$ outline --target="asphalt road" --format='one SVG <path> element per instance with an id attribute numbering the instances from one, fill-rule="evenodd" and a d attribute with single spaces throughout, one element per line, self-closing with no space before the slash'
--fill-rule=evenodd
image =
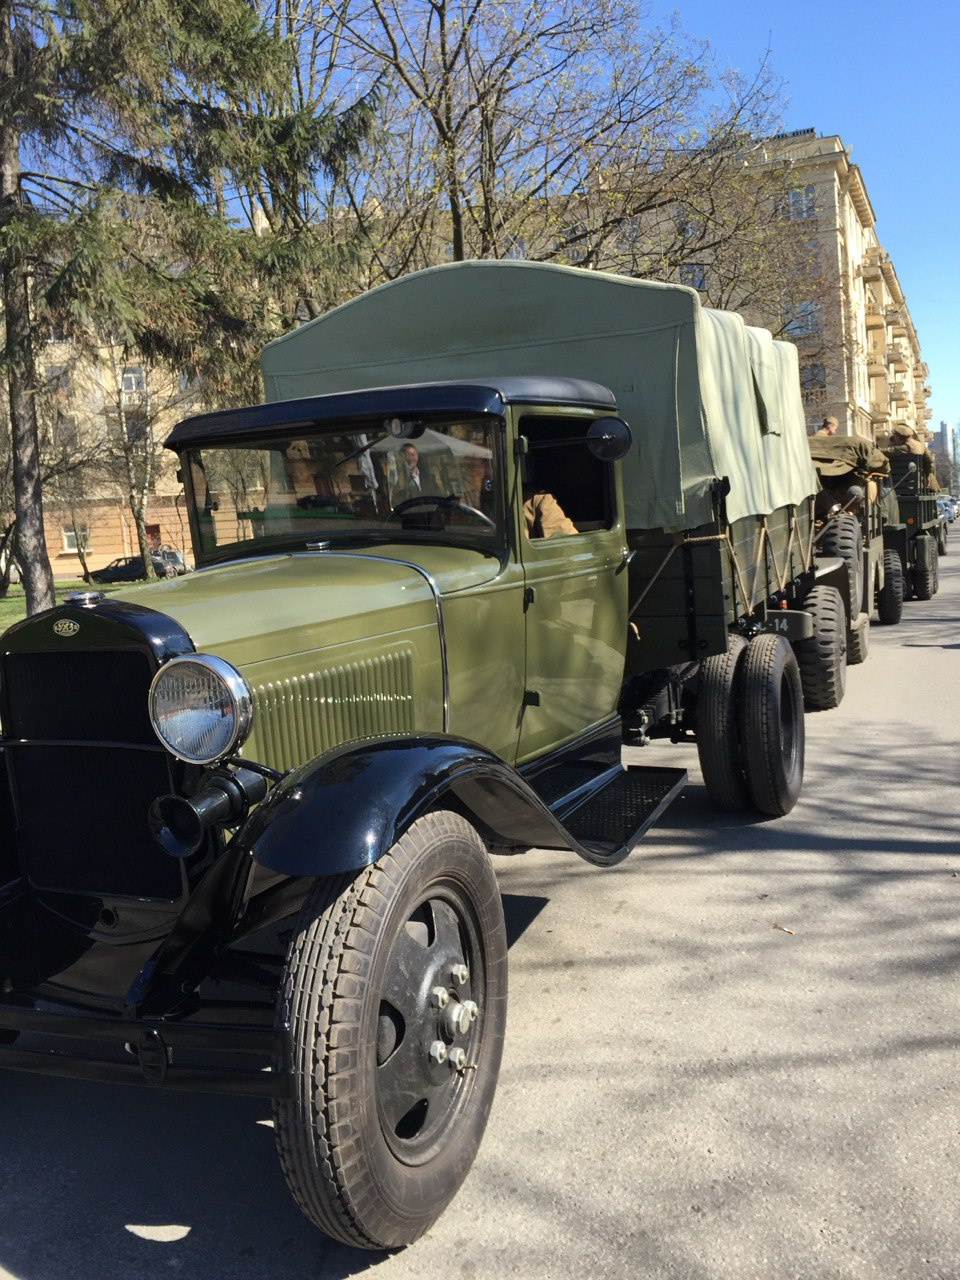
<path id="1" fill-rule="evenodd" d="M 960 1278 L 960 789 L 957 778 L 960 713 L 960 540 L 942 563 L 943 589 L 932 602 L 908 604 L 900 628 L 874 628 L 869 662 L 852 670 L 842 708 L 807 717 L 807 774 L 800 805 L 785 820 L 758 822 L 719 816 L 708 806 L 691 747 L 649 747 L 638 759 L 688 765 L 691 784 L 663 822 L 621 868 L 605 872 L 552 852 L 497 860 L 511 929 L 511 1000 L 506 1054 L 490 1127 L 471 1176 L 447 1212 L 419 1243 L 399 1255 L 368 1255 L 330 1244 L 303 1219 L 284 1190 L 266 1108 L 254 1101 L 195 1097 L 3 1074 L 0 1080 L 0 1277 L 39 1280 L 188 1276 L 214 1280 L 334 1280 L 367 1272 L 381 1280 L 403 1277 L 668 1277 L 683 1280 L 788 1280 L 792 1277 Z"/>

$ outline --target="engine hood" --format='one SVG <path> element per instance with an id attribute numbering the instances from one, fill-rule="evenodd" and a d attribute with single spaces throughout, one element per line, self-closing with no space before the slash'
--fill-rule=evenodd
<path id="1" fill-rule="evenodd" d="M 460 548 L 399 547 L 276 555 L 209 568 L 175 579 L 132 589 L 114 597 L 147 606 L 176 619 L 189 634 L 198 651 L 213 652 L 242 668 L 298 654 L 436 625 L 436 601 L 432 588 L 414 563 L 432 578 L 442 596 L 488 581 L 500 570 L 496 559 Z"/>

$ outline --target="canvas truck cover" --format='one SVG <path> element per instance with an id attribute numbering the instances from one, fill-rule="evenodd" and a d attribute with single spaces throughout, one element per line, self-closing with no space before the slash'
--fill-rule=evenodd
<path id="1" fill-rule="evenodd" d="M 727 519 L 766 514 L 815 492 L 818 485 L 806 447 L 793 347 L 752 335 L 737 315 L 703 308 L 694 289 L 547 264 L 496 261 L 472 261 L 433 268 L 404 277 L 362 295 L 267 345 L 261 358 L 268 401 L 377 386 L 524 375 L 582 378 L 609 387 L 634 434 L 633 448 L 623 464 L 627 525 L 634 529 L 689 529 L 712 519 L 711 488 L 722 477 L 730 478 Z"/>

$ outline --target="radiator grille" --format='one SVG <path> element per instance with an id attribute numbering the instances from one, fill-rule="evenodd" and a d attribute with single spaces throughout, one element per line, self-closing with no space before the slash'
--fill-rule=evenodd
<path id="1" fill-rule="evenodd" d="M 342 742 L 361 737 L 406 732 L 414 729 L 412 653 L 404 650 L 318 672 L 310 672 L 254 688 L 256 750 L 276 768 L 293 768 Z"/>
<path id="2" fill-rule="evenodd" d="M 180 863 L 161 852 L 149 837 L 146 818 L 152 800 L 170 789 L 165 753 L 115 748 L 20 746 L 13 749 L 13 774 L 21 811 L 20 846 L 30 881 L 39 888 L 69 892 L 176 899 L 182 891 Z"/>
<path id="3" fill-rule="evenodd" d="M 72 651 L 11 652 L 3 656 L 6 755 L 16 806 L 18 855 L 24 872 L 36 888 L 96 895 L 178 899 L 183 891 L 181 865 L 162 853 L 150 840 L 146 823 L 149 806 L 156 797 L 171 790 L 170 762 L 150 726 L 147 701 L 153 666 L 143 650 L 97 649 Z"/>
<path id="4" fill-rule="evenodd" d="M 151 670 L 147 655 L 138 651 L 91 650 L 72 652 L 9 653 L 2 660 L 9 721 L 6 735 L 8 739 L 123 742 L 157 745 L 157 740 L 150 725 L 147 701 Z"/>

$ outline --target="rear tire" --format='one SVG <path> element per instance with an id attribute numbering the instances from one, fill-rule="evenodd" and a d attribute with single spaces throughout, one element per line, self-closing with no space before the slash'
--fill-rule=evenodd
<path id="1" fill-rule="evenodd" d="M 741 760 L 738 729 L 737 701 L 739 694 L 739 665 L 748 642 L 741 636 L 733 633 L 729 639 L 727 652 L 704 659 L 700 665 L 696 713 L 697 748 L 704 782 L 711 799 L 720 810 L 739 813 L 752 807 Z"/>
<path id="2" fill-rule="evenodd" d="M 501 900 L 490 858 L 475 830 L 460 815 L 436 811 L 418 820 L 379 861 L 355 874 L 319 880 L 303 907 L 291 945 L 278 1001 L 277 1024 L 290 1026 L 288 1067 L 293 1073 L 293 1096 L 274 1103 L 277 1146 L 290 1190 L 306 1215 L 327 1234 L 350 1245 L 369 1248 L 397 1248 L 413 1242 L 434 1222 L 464 1181 L 479 1147 L 496 1088 L 506 1017 L 506 941 Z"/>
<path id="3" fill-rule="evenodd" d="M 740 742 L 748 788 L 755 806 L 762 814 L 781 817 L 794 807 L 801 791 L 804 761 L 803 692 L 799 668 L 791 646 L 780 636 L 764 633 L 751 640 L 743 656 L 739 705 Z"/>
<path id="4" fill-rule="evenodd" d="M 805 703 L 809 709 L 828 710 L 839 705 L 844 697 L 847 659 L 847 632 L 845 610 L 842 598 L 837 588 L 826 584 L 814 586 L 804 599 L 802 608 L 813 616 L 814 632 L 813 637 L 798 642 L 795 647 Z"/>
<path id="5" fill-rule="evenodd" d="M 863 544 L 861 527 L 857 517 L 845 511 L 828 524 L 818 543 L 819 550 L 824 556 L 839 557 L 846 562 L 850 586 L 850 620 L 855 619 L 860 612 L 863 596 Z"/>
<path id="6" fill-rule="evenodd" d="M 918 539 L 917 558 L 913 571 L 913 597 L 920 601 L 929 601 L 937 591 L 937 559 L 934 547 L 925 545 L 930 541 L 925 535 L 922 540 Z"/>
<path id="7" fill-rule="evenodd" d="M 877 596 L 877 612 L 880 623 L 884 625 L 895 625 L 901 621 L 904 599 L 904 580 L 902 563 L 899 554 L 892 550 L 886 550 L 883 557 L 884 573 L 884 584 Z"/>
<path id="8" fill-rule="evenodd" d="M 869 652 L 870 628 L 870 618 L 868 614 L 862 613 L 857 621 L 857 625 L 849 630 L 847 637 L 847 649 L 846 653 L 848 665 L 857 665 L 865 662 Z"/>

